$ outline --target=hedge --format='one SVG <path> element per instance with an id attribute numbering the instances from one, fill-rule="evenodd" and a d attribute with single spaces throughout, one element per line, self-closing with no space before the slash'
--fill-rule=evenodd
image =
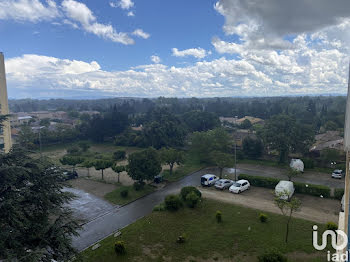
<path id="1" fill-rule="evenodd" d="M 331 191 L 329 187 L 321 185 L 308 184 L 297 182 L 292 182 L 294 183 L 295 191 L 296 193 L 300 193 L 305 194 L 316 196 L 321 196 L 321 195 L 325 198 L 330 198 L 330 193 Z M 237 177 L 240 179 L 245 179 L 249 181 L 251 185 L 259 187 L 262 187 L 274 189 L 280 180 L 275 178 L 265 177 L 256 176 L 252 176 L 244 174 L 241 174 Z"/>
<path id="2" fill-rule="evenodd" d="M 334 191 L 334 198 L 340 200 L 341 200 L 344 194 L 344 189 L 342 188 L 336 188 Z"/>

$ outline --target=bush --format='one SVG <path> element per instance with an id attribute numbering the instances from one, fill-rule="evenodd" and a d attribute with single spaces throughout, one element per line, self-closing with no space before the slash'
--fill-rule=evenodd
<path id="1" fill-rule="evenodd" d="M 128 189 L 123 189 L 120 193 L 121 197 L 126 198 L 128 195 Z"/>
<path id="2" fill-rule="evenodd" d="M 311 169 L 315 167 L 315 164 L 313 159 L 309 158 L 304 158 L 300 159 L 302 160 L 304 164 L 304 168 L 307 169 Z"/>
<path id="3" fill-rule="evenodd" d="M 333 230 L 334 231 L 338 229 L 338 225 L 336 223 L 332 222 L 327 222 L 326 226 L 327 228 L 327 230 Z"/>
<path id="4" fill-rule="evenodd" d="M 218 223 L 221 223 L 222 221 L 222 212 L 220 211 L 216 211 L 216 215 L 215 216 Z"/>
<path id="5" fill-rule="evenodd" d="M 179 243 L 185 243 L 187 239 L 187 235 L 184 233 L 178 237 L 176 242 Z"/>
<path id="6" fill-rule="evenodd" d="M 340 200 L 341 200 L 344 194 L 344 189 L 340 188 L 336 188 L 334 191 L 334 198 Z"/>
<path id="7" fill-rule="evenodd" d="M 123 241 L 116 241 L 114 245 L 114 249 L 116 253 L 116 254 L 121 255 L 125 254 L 126 252 L 126 250 L 125 245 Z"/>
<path id="8" fill-rule="evenodd" d="M 258 256 L 258 261 L 261 262 L 287 262 L 287 258 L 278 251 L 276 250 L 270 250 L 272 251 L 268 251 L 262 255 Z"/>
<path id="9" fill-rule="evenodd" d="M 304 183 L 294 182 L 295 192 L 298 193 L 306 194 L 316 196 L 321 196 L 321 195 L 325 198 L 329 198 L 330 196 L 330 191 L 331 191 L 329 187 L 321 185 L 306 184 Z"/>
<path id="10" fill-rule="evenodd" d="M 76 145 L 72 145 L 74 146 L 69 146 L 71 147 L 67 148 L 66 152 L 67 150 L 67 153 L 72 155 L 80 153 L 80 148 Z"/>
<path id="11" fill-rule="evenodd" d="M 266 177 L 253 176 L 242 174 L 241 173 L 238 177 L 238 179 L 245 179 L 249 181 L 252 186 L 263 187 L 274 189 L 280 180 L 278 179 Z"/>
<path id="12" fill-rule="evenodd" d="M 121 160 L 126 158 L 126 152 L 122 150 L 117 150 L 119 151 L 115 151 L 113 154 L 113 159 L 116 160 Z"/>
<path id="13" fill-rule="evenodd" d="M 139 191 L 143 189 L 145 184 L 145 182 L 134 182 L 133 186 L 135 190 L 135 191 Z"/>
<path id="14" fill-rule="evenodd" d="M 260 212 L 259 217 L 260 222 L 264 223 L 267 222 L 268 218 L 268 216 L 266 214 L 262 213 L 261 213 Z"/>
<path id="15" fill-rule="evenodd" d="M 153 209 L 153 211 L 165 211 L 165 207 L 164 203 L 160 203 L 162 204 L 156 205 Z"/>
<path id="16" fill-rule="evenodd" d="M 182 188 L 180 193 L 182 200 L 184 200 L 185 201 L 188 194 L 192 192 L 194 192 L 200 199 L 201 197 L 201 192 L 195 187 L 191 186 L 187 186 Z"/>
<path id="17" fill-rule="evenodd" d="M 180 197 L 176 195 L 167 195 L 165 199 L 165 206 L 167 210 L 173 211 L 177 211 L 182 205 L 182 203 Z"/>
<path id="18" fill-rule="evenodd" d="M 193 191 L 189 193 L 188 193 L 186 197 L 185 201 L 188 207 L 193 208 L 197 205 L 200 199 L 200 197 Z"/>

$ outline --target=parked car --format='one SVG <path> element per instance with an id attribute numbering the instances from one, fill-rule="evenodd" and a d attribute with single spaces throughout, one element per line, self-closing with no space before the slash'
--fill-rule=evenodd
<path id="1" fill-rule="evenodd" d="M 78 178 L 78 175 L 76 171 L 72 171 L 64 170 L 63 172 L 63 176 L 65 181 Z"/>
<path id="2" fill-rule="evenodd" d="M 337 169 L 335 170 L 334 170 L 332 174 L 332 178 L 336 178 L 340 179 L 344 176 L 344 172 L 341 170 Z"/>
<path id="3" fill-rule="evenodd" d="M 215 184 L 219 179 L 218 177 L 212 174 L 206 174 L 201 177 L 201 185 L 204 186 L 211 186 Z"/>
<path id="4" fill-rule="evenodd" d="M 287 200 L 291 198 L 294 193 L 295 190 L 293 182 L 289 181 L 286 181 L 282 180 L 276 185 L 275 190 L 275 195 L 280 197 L 280 199 L 282 199 Z"/>
<path id="5" fill-rule="evenodd" d="M 157 184 L 162 182 L 163 180 L 163 179 L 162 175 L 158 175 L 154 177 L 154 183 L 156 183 Z"/>
<path id="6" fill-rule="evenodd" d="M 230 186 L 229 191 L 232 193 L 238 193 L 238 194 L 246 190 L 250 189 L 250 185 L 249 181 L 245 180 L 239 180 L 235 182 L 232 182 L 234 183 Z"/>
<path id="7" fill-rule="evenodd" d="M 215 187 L 217 189 L 223 190 L 230 187 L 234 182 L 232 180 L 226 179 L 219 179 L 217 182 L 216 180 Z"/>

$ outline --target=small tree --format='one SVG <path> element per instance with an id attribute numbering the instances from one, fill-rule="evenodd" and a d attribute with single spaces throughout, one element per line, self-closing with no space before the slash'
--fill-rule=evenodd
<path id="1" fill-rule="evenodd" d="M 82 141 L 78 143 L 78 145 L 83 152 L 89 151 L 87 150 L 90 148 L 90 144 L 89 143 L 85 141 Z"/>
<path id="2" fill-rule="evenodd" d="M 67 148 L 66 152 L 67 150 L 67 154 L 74 155 L 74 154 L 78 154 L 80 152 L 80 148 L 76 145 L 72 145 L 74 146 L 69 146 L 71 147 Z"/>
<path id="3" fill-rule="evenodd" d="M 218 167 L 220 172 L 219 174 L 220 180 L 222 177 L 223 170 L 225 167 L 229 167 L 234 165 L 234 161 L 231 155 L 217 151 L 215 151 L 212 153 L 212 157 L 213 161 L 217 167 Z"/>
<path id="4" fill-rule="evenodd" d="M 102 160 L 98 160 L 94 161 L 94 166 L 96 170 L 101 170 L 102 181 L 103 179 L 104 181 L 104 170 L 110 167 L 112 167 L 112 161 L 108 160 L 100 159 Z"/>
<path id="5" fill-rule="evenodd" d="M 123 173 L 121 172 L 126 171 L 126 167 L 124 166 L 119 166 L 116 164 L 115 164 L 112 166 L 112 170 L 117 173 L 118 177 L 118 183 L 120 183 L 120 173 Z"/>
<path id="6" fill-rule="evenodd" d="M 60 159 L 61 164 L 65 165 L 69 165 L 72 166 L 73 173 L 75 170 L 76 165 L 77 165 L 83 162 L 84 160 L 84 158 L 75 156 L 66 155 L 64 156 Z"/>
<path id="7" fill-rule="evenodd" d="M 167 149 L 163 148 L 160 153 L 162 162 L 170 166 L 169 172 L 170 176 L 172 175 L 174 164 L 175 166 L 175 163 L 179 165 L 179 164 L 183 163 L 184 159 L 183 151 L 182 153 L 181 151 L 171 148 Z"/>
<path id="8" fill-rule="evenodd" d="M 88 177 L 90 177 L 90 168 L 94 166 L 94 162 L 89 160 L 85 160 L 82 164 L 83 167 L 87 168 L 88 173 Z"/>
<path id="9" fill-rule="evenodd" d="M 289 181 L 293 180 L 291 179 L 293 178 L 300 174 L 301 173 L 297 170 L 292 168 L 289 168 L 286 175 L 287 175 Z"/>
<path id="10" fill-rule="evenodd" d="M 116 150 L 113 154 L 113 159 L 117 161 L 120 160 L 122 160 L 126 158 L 126 152 L 122 150 L 118 150 L 117 152 Z"/>
<path id="11" fill-rule="evenodd" d="M 294 197 L 291 199 L 286 200 L 282 198 L 289 192 L 282 192 L 276 196 L 274 201 L 276 205 L 281 211 L 282 214 L 287 217 L 286 230 L 285 240 L 286 244 L 288 242 L 289 228 L 290 223 L 293 213 L 299 209 L 301 204 L 300 200 Z"/>

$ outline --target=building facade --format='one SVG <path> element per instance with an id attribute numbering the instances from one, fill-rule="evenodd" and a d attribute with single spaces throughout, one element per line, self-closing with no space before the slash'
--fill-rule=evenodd
<path id="1" fill-rule="evenodd" d="M 6 80 L 5 68 L 4 57 L 3 53 L 0 52 L 0 114 L 3 115 L 9 115 L 8 98 Z M 3 126 L 0 130 L 0 152 L 5 152 L 5 153 L 9 152 L 12 146 L 10 120 L 3 122 Z"/>

